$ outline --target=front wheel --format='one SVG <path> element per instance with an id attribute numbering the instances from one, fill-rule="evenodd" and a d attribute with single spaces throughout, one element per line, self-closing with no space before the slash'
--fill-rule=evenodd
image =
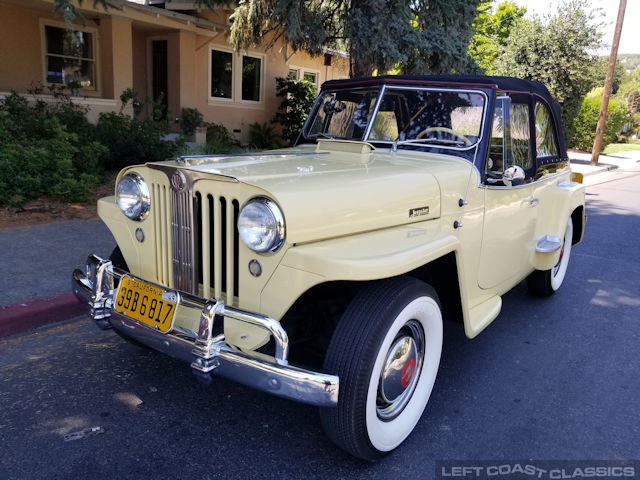
<path id="1" fill-rule="evenodd" d="M 554 267 L 548 270 L 536 270 L 527 277 L 527 285 L 530 291 L 536 295 L 545 297 L 551 295 L 557 291 L 562 284 L 566 274 L 570 257 L 573 237 L 573 226 L 571 217 L 569 217 L 567 224 L 558 262 Z"/>
<path id="2" fill-rule="evenodd" d="M 325 361 L 325 370 L 339 375 L 340 383 L 338 406 L 321 410 L 321 420 L 327 435 L 339 446 L 353 455 L 366 460 L 374 460 L 396 448 L 408 437 L 421 417 L 433 388 L 439 364 L 442 346 L 442 318 L 437 295 L 429 285 L 408 276 L 377 282 L 362 289 L 346 309 L 330 342 Z"/>

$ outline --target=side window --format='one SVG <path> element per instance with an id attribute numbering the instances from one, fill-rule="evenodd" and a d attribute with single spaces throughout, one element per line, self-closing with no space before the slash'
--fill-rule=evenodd
<path id="1" fill-rule="evenodd" d="M 511 167 L 519 165 L 524 171 L 527 179 L 530 175 L 533 164 L 531 156 L 531 128 L 529 110 L 529 105 L 526 97 L 521 95 L 516 97 L 501 96 L 496 98 L 491 134 L 485 172 L 487 183 L 500 185 L 505 171 Z"/>
<path id="2" fill-rule="evenodd" d="M 500 174 L 503 172 L 504 163 L 507 159 L 507 149 L 505 143 L 505 125 L 508 121 L 508 118 L 505 118 L 505 106 L 509 104 L 509 99 L 505 97 L 498 97 L 496 101 L 492 125 L 491 136 L 489 148 L 489 154 L 486 168 L 487 173 Z"/>
<path id="3" fill-rule="evenodd" d="M 557 144 L 555 136 L 554 128 L 550 113 L 547 106 L 537 100 L 535 107 L 535 128 L 537 157 L 539 158 L 543 157 L 558 156 Z"/>
<path id="4" fill-rule="evenodd" d="M 511 107 L 511 141 L 512 165 L 517 165 L 521 167 L 525 170 L 529 169 L 532 165 L 532 161 L 530 153 L 530 135 L 529 108 L 527 104 L 513 103 Z"/>

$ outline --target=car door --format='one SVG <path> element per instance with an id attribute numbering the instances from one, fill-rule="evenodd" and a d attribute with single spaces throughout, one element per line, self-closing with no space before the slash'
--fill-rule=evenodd
<path id="1" fill-rule="evenodd" d="M 507 97 L 497 97 L 492 128 L 492 136 L 484 171 L 484 199 L 485 205 L 479 267 L 478 283 L 481 288 L 506 291 L 525 276 L 530 269 L 530 253 L 533 246 L 535 232 L 537 199 L 533 196 L 534 187 L 531 182 L 535 173 L 531 135 L 531 105 L 529 96 L 519 95 Z M 520 175 L 513 180 L 509 180 L 510 174 L 517 171 Z"/>

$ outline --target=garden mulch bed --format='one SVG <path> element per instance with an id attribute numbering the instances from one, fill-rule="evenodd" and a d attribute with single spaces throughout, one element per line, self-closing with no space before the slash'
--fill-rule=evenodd
<path id="1" fill-rule="evenodd" d="M 106 182 L 96 187 L 93 199 L 86 203 L 66 203 L 50 197 L 43 197 L 28 202 L 21 207 L 12 207 L 6 206 L 0 207 L 0 228 L 9 228 L 77 219 L 87 219 L 97 217 L 97 199 L 105 196 L 109 196 L 114 194 L 117 171 L 106 173 Z"/>

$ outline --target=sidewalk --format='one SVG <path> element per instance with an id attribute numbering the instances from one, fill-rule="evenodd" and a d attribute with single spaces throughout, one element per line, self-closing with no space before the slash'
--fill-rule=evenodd
<path id="1" fill-rule="evenodd" d="M 590 166 L 591 154 L 572 151 L 567 152 L 571 162 L 571 170 L 580 173 L 585 177 L 614 170 L 625 170 L 636 166 L 640 161 L 640 150 L 623 152 L 613 155 L 600 155 L 597 166 Z"/>

